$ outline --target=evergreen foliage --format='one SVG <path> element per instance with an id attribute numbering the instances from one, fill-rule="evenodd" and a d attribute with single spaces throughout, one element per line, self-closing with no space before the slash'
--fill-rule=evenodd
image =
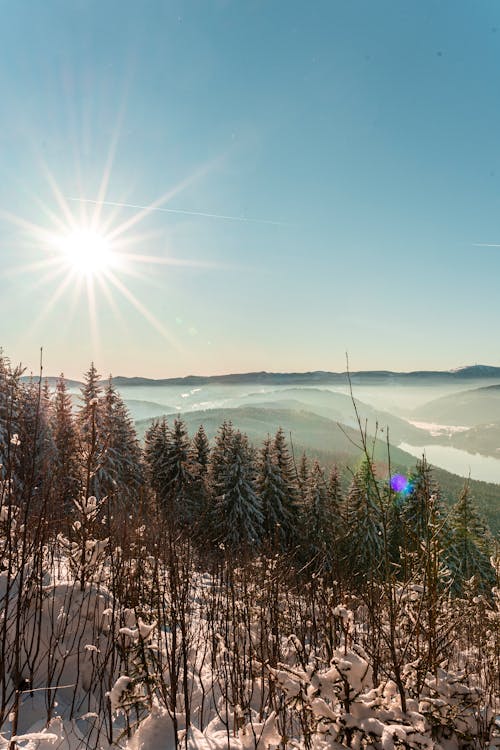
<path id="1" fill-rule="evenodd" d="M 459 499 L 453 508 L 450 517 L 451 534 L 447 557 L 448 566 L 452 577 L 454 593 L 462 594 L 464 590 L 464 583 L 473 578 L 477 589 L 483 593 L 490 591 L 495 582 L 495 574 L 490 561 L 493 545 L 489 534 L 470 493 L 467 482 Z"/>
<path id="2" fill-rule="evenodd" d="M 315 461 L 309 475 L 303 512 L 304 516 L 305 548 L 307 561 L 315 570 L 331 571 L 335 552 L 334 547 L 334 519 L 324 472 L 318 461 Z"/>
<path id="3" fill-rule="evenodd" d="M 208 470 L 210 455 L 210 445 L 203 425 L 200 425 L 192 441 L 192 447 L 195 461 L 199 465 L 201 473 L 205 475 Z"/>
<path id="4" fill-rule="evenodd" d="M 347 568 L 358 581 L 379 576 L 383 555 L 382 510 L 380 506 L 381 493 L 372 465 L 368 459 L 364 459 L 361 465 L 353 478 L 347 494 L 345 519 L 347 527 L 345 540 L 347 552 L 347 556 L 345 561 Z"/>
<path id="5" fill-rule="evenodd" d="M 73 506 L 73 501 L 81 496 L 82 488 L 78 460 L 78 438 L 73 414 L 71 397 L 67 390 L 65 379 L 62 373 L 56 385 L 56 390 L 51 402 L 50 419 L 55 452 L 53 463 L 54 480 L 53 484 L 55 493 L 53 505 L 54 509 L 59 515 L 67 513 Z"/>
<path id="6" fill-rule="evenodd" d="M 108 497 L 115 496 L 120 504 L 128 503 L 135 497 L 143 479 L 142 457 L 133 422 L 121 397 L 117 392 L 110 378 L 105 390 L 102 406 L 102 429 L 106 448 L 99 469 L 101 491 Z"/>
<path id="7" fill-rule="evenodd" d="M 231 443 L 223 462 L 218 464 L 218 478 L 214 503 L 214 516 L 217 541 L 225 547 L 233 550 L 240 548 L 248 553 L 257 549 L 262 538 L 264 518 L 261 501 L 257 494 L 253 478 L 254 471 L 247 439 L 239 432 L 234 432 L 230 428 Z M 226 439 L 229 433 L 226 426 Z"/>

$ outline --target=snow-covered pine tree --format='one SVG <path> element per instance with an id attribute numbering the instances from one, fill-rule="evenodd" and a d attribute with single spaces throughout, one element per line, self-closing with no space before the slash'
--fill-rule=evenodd
<path id="1" fill-rule="evenodd" d="M 74 422 L 71 395 L 68 393 L 63 373 L 57 383 L 50 410 L 50 419 L 55 451 L 52 470 L 54 475 L 53 490 L 53 507 L 58 515 L 65 516 L 73 507 L 73 501 L 81 496 L 82 490 L 78 459 L 78 445 L 76 427 Z"/>
<path id="2" fill-rule="evenodd" d="M 134 425 L 129 413 L 121 397 L 114 386 L 110 375 L 103 398 L 102 413 L 102 422 L 105 450 L 99 470 L 101 487 L 104 495 L 115 498 L 120 505 L 126 504 L 136 498 L 138 489 L 143 481 L 143 469 L 141 459 L 141 452 Z"/>
<path id="3" fill-rule="evenodd" d="M 156 500 L 159 507 L 165 509 L 167 502 L 168 474 L 167 468 L 170 444 L 170 431 L 165 417 L 160 421 L 154 421 L 146 432 L 145 437 L 145 448 L 144 452 L 147 471 L 147 477 L 152 488 L 156 496 Z"/>
<path id="4" fill-rule="evenodd" d="M 216 499 L 224 493 L 225 482 L 230 454 L 232 449 L 234 438 L 234 429 L 231 420 L 224 420 L 219 427 L 215 436 L 213 446 L 211 451 L 208 472 L 208 493 L 209 499 L 208 506 L 208 514 L 206 520 L 206 527 L 207 537 L 213 541 L 218 538 L 216 503 Z"/>
<path id="5" fill-rule="evenodd" d="M 210 445 L 203 425 L 200 425 L 192 440 L 192 448 L 194 457 L 200 468 L 201 473 L 204 475 L 207 473 L 210 459 Z"/>
<path id="6" fill-rule="evenodd" d="M 90 366 L 84 377 L 84 383 L 81 389 L 81 405 L 78 414 L 78 423 L 82 432 L 90 432 L 92 428 L 96 411 L 95 406 L 102 406 L 102 389 L 99 382 L 100 376 L 93 362 L 91 362 Z"/>
<path id="7" fill-rule="evenodd" d="M 328 494 L 332 513 L 335 519 L 335 524 L 337 528 L 337 532 L 342 531 L 341 527 L 342 523 L 341 515 L 342 511 L 343 501 L 342 491 L 339 472 L 337 466 L 333 466 L 330 472 L 328 483 Z"/>
<path id="8" fill-rule="evenodd" d="M 495 572 L 490 562 L 493 549 L 493 543 L 472 496 L 468 482 L 466 482 L 459 499 L 453 508 L 449 520 L 451 532 L 447 552 L 447 564 L 452 577 L 452 587 L 455 593 L 461 595 L 463 591 L 465 582 L 473 577 L 476 590 L 486 594 L 491 594 L 491 588 L 495 583 Z"/>
<path id="9" fill-rule="evenodd" d="M 201 489 L 199 480 L 201 472 L 191 447 L 185 424 L 181 419 L 177 418 L 171 431 L 167 456 L 166 475 L 166 506 L 173 522 L 183 527 L 193 526 L 197 522 L 201 506 Z"/>
<path id="10" fill-rule="evenodd" d="M 278 549 L 282 550 L 286 548 L 288 537 L 288 531 L 291 519 L 287 511 L 285 503 L 285 490 L 273 452 L 270 438 L 267 437 L 259 454 L 256 483 L 256 490 L 261 502 L 263 518 L 263 539 L 266 546 L 271 550 Z"/>
<path id="11" fill-rule="evenodd" d="M 430 501 L 431 497 L 437 498 L 438 488 L 432 476 L 431 469 L 424 456 L 417 464 L 415 469 L 408 477 L 409 492 L 403 497 L 400 506 L 401 518 L 404 528 L 405 538 L 402 542 L 406 549 L 419 549 L 421 540 L 426 539 L 429 520 L 432 509 Z"/>
<path id="12" fill-rule="evenodd" d="M 231 420 L 224 420 L 217 432 L 214 439 L 214 443 L 210 458 L 210 476 L 211 482 L 216 490 L 220 483 L 224 481 L 226 473 L 226 467 L 232 450 L 235 433 Z"/>
<path id="13" fill-rule="evenodd" d="M 305 502 L 310 468 L 309 463 L 307 456 L 305 452 L 303 452 L 300 461 L 298 469 L 298 482 L 301 501 L 301 505 Z"/>
<path id="14" fill-rule="evenodd" d="M 20 455 L 19 450 L 19 396 L 21 389 L 20 379 L 22 372 L 21 368 L 12 368 L 10 361 L 0 348 L 0 505 L 19 502 L 19 489 L 17 475 Z"/>
<path id="15" fill-rule="evenodd" d="M 335 521 L 324 471 L 317 460 L 315 460 L 308 477 L 305 502 L 303 508 L 303 523 L 305 535 L 305 551 L 309 569 L 324 572 L 331 572 L 336 552 L 335 547 Z"/>
<path id="16" fill-rule="evenodd" d="M 20 388 L 18 394 L 18 455 L 17 476 L 21 492 L 21 496 L 25 502 L 36 499 L 37 507 L 41 509 L 41 503 L 46 502 L 53 484 L 53 478 L 48 470 L 54 455 L 54 448 L 49 415 L 49 404 L 43 396 L 42 382 L 31 379 Z"/>
<path id="17" fill-rule="evenodd" d="M 212 504 L 211 499 L 209 475 L 210 461 L 210 444 L 203 425 L 201 424 L 191 442 L 191 456 L 196 468 L 196 473 L 194 485 L 194 491 L 196 511 L 194 527 L 193 528 L 198 544 L 204 547 L 210 540 L 211 536 Z"/>
<path id="18" fill-rule="evenodd" d="M 345 503 L 346 511 L 344 515 L 347 526 L 345 541 L 345 572 L 358 583 L 371 578 L 378 578 L 380 571 L 380 566 L 383 560 L 383 545 L 381 508 L 379 502 L 380 494 L 373 468 L 369 460 L 365 457 L 353 478 L 347 494 Z"/>
<path id="19" fill-rule="evenodd" d="M 275 461 L 283 491 L 283 498 L 282 503 L 285 514 L 284 525 L 285 540 L 289 546 L 297 543 L 298 522 L 300 514 L 300 494 L 296 469 L 291 455 L 290 454 L 283 429 L 280 427 L 276 433 L 272 447 L 273 457 Z"/>
<path id="20" fill-rule="evenodd" d="M 219 461 L 216 489 L 214 516 L 214 532 L 217 541 L 233 551 L 241 550 L 248 553 L 257 550 L 262 537 L 263 516 L 261 502 L 257 494 L 253 480 L 254 472 L 247 438 L 238 431 L 233 434 L 232 427 L 228 430 L 227 424 L 223 431 L 219 432 L 220 441 L 218 447 L 220 451 L 217 455 Z M 226 457 L 222 450 L 222 440 L 226 441 L 231 434 L 231 443 Z"/>
<path id="21" fill-rule="evenodd" d="M 330 509 L 330 513 L 332 518 L 334 543 L 335 545 L 335 559 L 338 566 L 345 555 L 344 546 L 344 540 L 346 532 L 343 515 L 344 502 L 339 471 L 335 464 L 331 470 L 328 482 L 328 496 Z"/>
<path id="22" fill-rule="evenodd" d="M 440 561 L 445 562 L 444 550 L 448 547 L 450 530 L 442 504 L 439 488 L 432 476 L 431 469 L 424 456 L 417 464 L 415 471 L 409 475 L 409 485 L 410 491 L 404 495 L 399 505 L 399 521 L 401 532 L 400 547 L 405 550 L 404 563 L 407 578 L 412 574 L 411 565 L 413 560 L 418 569 L 422 567 L 421 557 L 424 549 L 428 549 L 429 541 L 433 539 L 433 545 L 440 548 Z"/>
<path id="23" fill-rule="evenodd" d="M 83 493 L 87 497 L 94 496 L 101 500 L 106 494 L 100 484 L 101 476 L 99 470 L 101 466 L 106 447 L 105 443 L 103 425 L 103 413 L 102 390 L 99 384 L 100 377 L 93 361 L 84 377 L 84 384 L 81 389 L 81 403 L 76 420 L 78 435 L 80 469 L 82 476 Z"/>

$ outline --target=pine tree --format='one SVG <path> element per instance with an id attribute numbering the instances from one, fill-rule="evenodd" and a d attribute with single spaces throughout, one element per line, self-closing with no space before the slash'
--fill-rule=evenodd
<path id="1" fill-rule="evenodd" d="M 284 539 L 289 545 L 296 543 L 297 539 L 296 534 L 298 521 L 300 513 L 299 506 L 299 500 L 300 496 L 296 469 L 292 458 L 290 454 L 283 429 L 280 427 L 276 433 L 272 448 L 273 454 L 276 464 L 283 494 L 282 503 L 284 511 L 284 516 L 282 521 L 284 532 Z"/>
<path id="2" fill-rule="evenodd" d="M 309 474 L 309 462 L 305 452 L 303 452 L 301 458 L 298 470 L 298 480 L 301 502 L 304 503 L 306 498 L 307 489 Z"/>
<path id="3" fill-rule="evenodd" d="M 76 421 L 78 433 L 80 469 L 82 476 L 83 493 L 88 497 L 94 496 L 101 500 L 105 495 L 104 488 L 100 486 L 102 477 L 100 470 L 106 448 L 103 426 L 103 413 L 102 390 L 99 384 L 99 376 L 93 361 L 84 377 L 84 384 L 81 390 L 81 404 Z"/>
<path id="4" fill-rule="evenodd" d="M 81 406 L 78 413 L 78 421 L 80 428 L 83 432 L 91 432 L 96 410 L 94 407 L 101 406 L 102 396 L 102 389 L 99 383 L 100 376 L 93 362 L 92 361 L 89 369 L 84 376 L 84 384 L 81 389 Z"/>
<path id="5" fill-rule="evenodd" d="M 210 494 L 214 500 L 219 495 L 223 494 L 227 472 L 227 468 L 233 446 L 235 432 L 231 421 L 225 421 L 220 426 L 215 436 L 213 448 L 210 455 L 210 460 L 208 477 Z"/>
<path id="6" fill-rule="evenodd" d="M 442 552 L 449 544 L 449 528 L 443 508 L 439 488 L 433 479 L 431 469 L 424 457 L 417 465 L 415 471 L 409 475 L 409 492 L 403 496 L 398 504 L 399 510 L 398 522 L 401 533 L 400 545 L 405 551 L 405 567 L 407 576 L 412 573 L 410 562 L 412 556 L 417 567 L 421 567 L 423 551 L 428 548 L 431 539 L 434 546 L 440 547 L 440 561 L 445 562 Z"/>
<path id="7" fill-rule="evenodd" d="M 18 437 L 19 443 L 17 453 L 18 462 L 16 471 L 22 498 L 25 502 L 36 499 L 38 508 L 43 501 L 48 499 L 53 479 L 49 470 L 49 466 L 54 454 L 54 448 L 49 417 L 49 406 L 43 396 L 42 382 L 31 380 L 18 391 Z"/>
<path id="8" fill-rule="evenodd" d="M 156 495 L 156 499 L 159 507 L 166 508 L 167 503 L 168 485 L 168 460 L 170 445 L 170 433 L 166 419 L 164 418 L 160 421 L 154 421 L 145 434 L 145 458 L 147 470 L 147 476 L 152 488 Z"/>
<path id="9" fill-rule="evenodd" d="M 105 448 L 99 469 L 99 480 L 102 492 L 108 497 L 115 496 L 120 504 L 126 503 L 136 498 L 137 492 L 143 481 L 143 473 L 141 459 L 141 452 L 132 419 L 121 397 L 116 390 L 110 377 L 104 395 L 102 405 L 102 438 L 104 442 Z"/>
<path id="10" fill-rule="evenodd" d="M 316 459 L 309 475 L 306 491 L 306 496 L 303 510 L 304 516 L 305 543 L 307 559 L 315 570 L 325 572 L 332 571 L 335 552 L 335 520 L 333 514 L 333 508 L 329 494 L 324 472 Z"/>
<path id="11" fill-rule="evenodd" d="M 476 505 L 470 494 L 470 489 L 468 483 L 466 483 L 459 499 L 453 508 L 450 518 L 451 535 L 447 553 L 447 561 L 452 578 L 454 592 L 460 595 L 463 591 L 465 582 L 474 577 L 477 590 L 489 594 L 495 582 L 494 570 L 490 562 L 490 556 L 492 552 L 492 543 L 485 525 L 481 518 Z"/>
<path id="12" fill-rule="evenodd" d="M 205 475 L 207 473 L 210 459 L 210 445 L 203 425 L 200 425 L 192 441 L 192 447 L 195 459 L 200 468 L 201 473 Z"/>
<path id="13" fill-rule="evenodd" d="M 284 489 L 276 462 L 273 455 L 271 440 L 267 438 L 260 452 L 256 483 L 256 489 L 262 505 L 263 523 L 263 536 L 270 548 L 277 547 L 283 549 L 286 545 L 288 525 L 290 521 L 284 503 Z"/>
<path id="14" fill-rule="evenodd" d="M 167 457 L 166 476 L 166 493 L 167 507 L 175 522 L 185 527 L 194 524 L 197 520 L 200 509 L 200 502 L 198 478 L 201 473 L 192 451 L 184 422 L 180 419 L 175 419 L 173 428 L 171 432 Z"/>
<path id="15" fill-rule="evenodd" d="M 340 477 L 337 466 L 333 466 L 330 473 L 328 485 L 328 494 L 332 515 L 335 520 L 336 532 L 336 536 L 342 533 L 342 517 L 343 501 Z"/>
<path id="16" fill-rule="evenodd" d="M 231 428 L 231 444 L 224 462 L 219 464 L 214 516 L 216 539 L 226 547 L 234 551 L 241 549 L 247 552 L 257 550 L 262 536 L 263 515 L 260 500 L 256 492 L 253 480 L 254 469 L 251 462 L 251 454 L 246 437 L 239 432 L 233 433 Z M 226 427 L 226 439 L 228 435 Z"/>
<path id="17" fill-rule="evenodd" d="M 77 434 L 73 416 L 72 399 L 68 392 L 63 373 L 57 383 L 50 411 L 50 418 L 55 451 L 53 466 L 54 480 L 53 486 L 54 508 L 59 515 L 65 515 L 73 506 L 73 501 L 81 496 L 82 488 L 79 474 Z"/>
<path id="18" fill-rule="evenodd" d="M 21 368 L 12 368 L 10 361 L 0 348 L 0 502 L 17 502 L 16 498 L 19 494 L 18 472 L 20 459 L 19 443 L 18 445 L 20 427 L 19 422 L 19 412 L 21 385 L 19 380 L 22 373 Z"/>
<path id="19" fill-rule="evenodd" d="M 383 556 L 383 545 L 381 509 L 379 503 L 380 493 L 372 466 L 366 458 L 354 476 L 348 491 L 346 501 L 346 513 L 347 531 L 345 539 L 346 556 L 345 560 L 346 570 L 356 580 L 360 583 L 365 579 L 372 577 L 378 577 Z"/>
<path id="20" fill-rule="evenodd" d="M 400 508 L 401 521 L 404 528 L 405 538 L 402 542 L 406 549 L 419 550 L 421 541 L 427 537 L 430 515 L 433 511 L 434 500 L 430 503 L 430 498 L 436 498 L 439 491 L 437 486 L 433 479 L 431 469 L 425 458 L 418 462 L 415 471 L 408 476 L 408 484 L 410 491 L 401 499 Z"/>

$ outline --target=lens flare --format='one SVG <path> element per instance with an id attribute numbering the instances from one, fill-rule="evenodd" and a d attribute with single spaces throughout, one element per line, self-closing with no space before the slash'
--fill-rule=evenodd
<path id="1" fill-rule="evenodd" d="M 390 486 L 393 491 L 399 493 L 406 494 L 411 491 L 411 485 L 408 479 L 405 475 L 399 474 L 395 474 L 391 476 L 390 482 Z"/>

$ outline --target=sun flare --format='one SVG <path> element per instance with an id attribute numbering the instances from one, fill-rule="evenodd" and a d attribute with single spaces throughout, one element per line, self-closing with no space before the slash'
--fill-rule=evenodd
<path id="1" fill-rule="evenodd" d="M 157 317 L 151 308 L 149 299 L 141 300 L 134 290 L 135 281 L 158 286 L 159 266 L 176 266 L 216 268 L 218 264 L 173 256 L 161 230 L 138 232 L 134 229 L 155 211 L 198 215 L 203 217 L 242 220 L 238 217 L 229 217 L 164 207 L 166 203 L 193 181 L 207 172 L 208 167 L 200 169 L 148 205 L 115 202 L 105 200 L 112 159 L 111 152 L 96 198 L 66 197 L 47 166 L 44 171 L 56 203 L 56 209 L 36 198 L 50 225 L 34 223 L 20 216 L 0 211 L 0 215 L 21 230 L 27 253 L 31 253 L 31 262 L 15 264 L 3 272 L 10 275 L 29 274 L 35 277 L 31 285 L 32 290 L 49 285 L 53 288 L 44 305 L 40 306 L 29 332 L 33 335 L 64 297 L 67 308 L 65 325 L 68 330 L 77 313 L 81 296 L 87 297 L 88 320 L 94 345 L 99 346 L 99 312 L 107 304 L 118 324 L 126 326 L 120 305 L 126 304 L 131 307 L 177 351 L 181 348 L 178 338 L 165 322 Z M 155 253 L 147 252 L 153 241 L 161 249 Z M 123 216 L 123 210 L 135 209 L 132 216 Z"/>
<path id="2" fill-rule="evenodd" d="M 57 241 L 57 245 L 63 256 L 64 260 L 72 270 L 83 276 L 98 276 L 112 267 L 116 264 L 116 256 L 113 251 L 110 243 L 104 235 L 93 230 L 84 228 L 73 231 Z"/>

